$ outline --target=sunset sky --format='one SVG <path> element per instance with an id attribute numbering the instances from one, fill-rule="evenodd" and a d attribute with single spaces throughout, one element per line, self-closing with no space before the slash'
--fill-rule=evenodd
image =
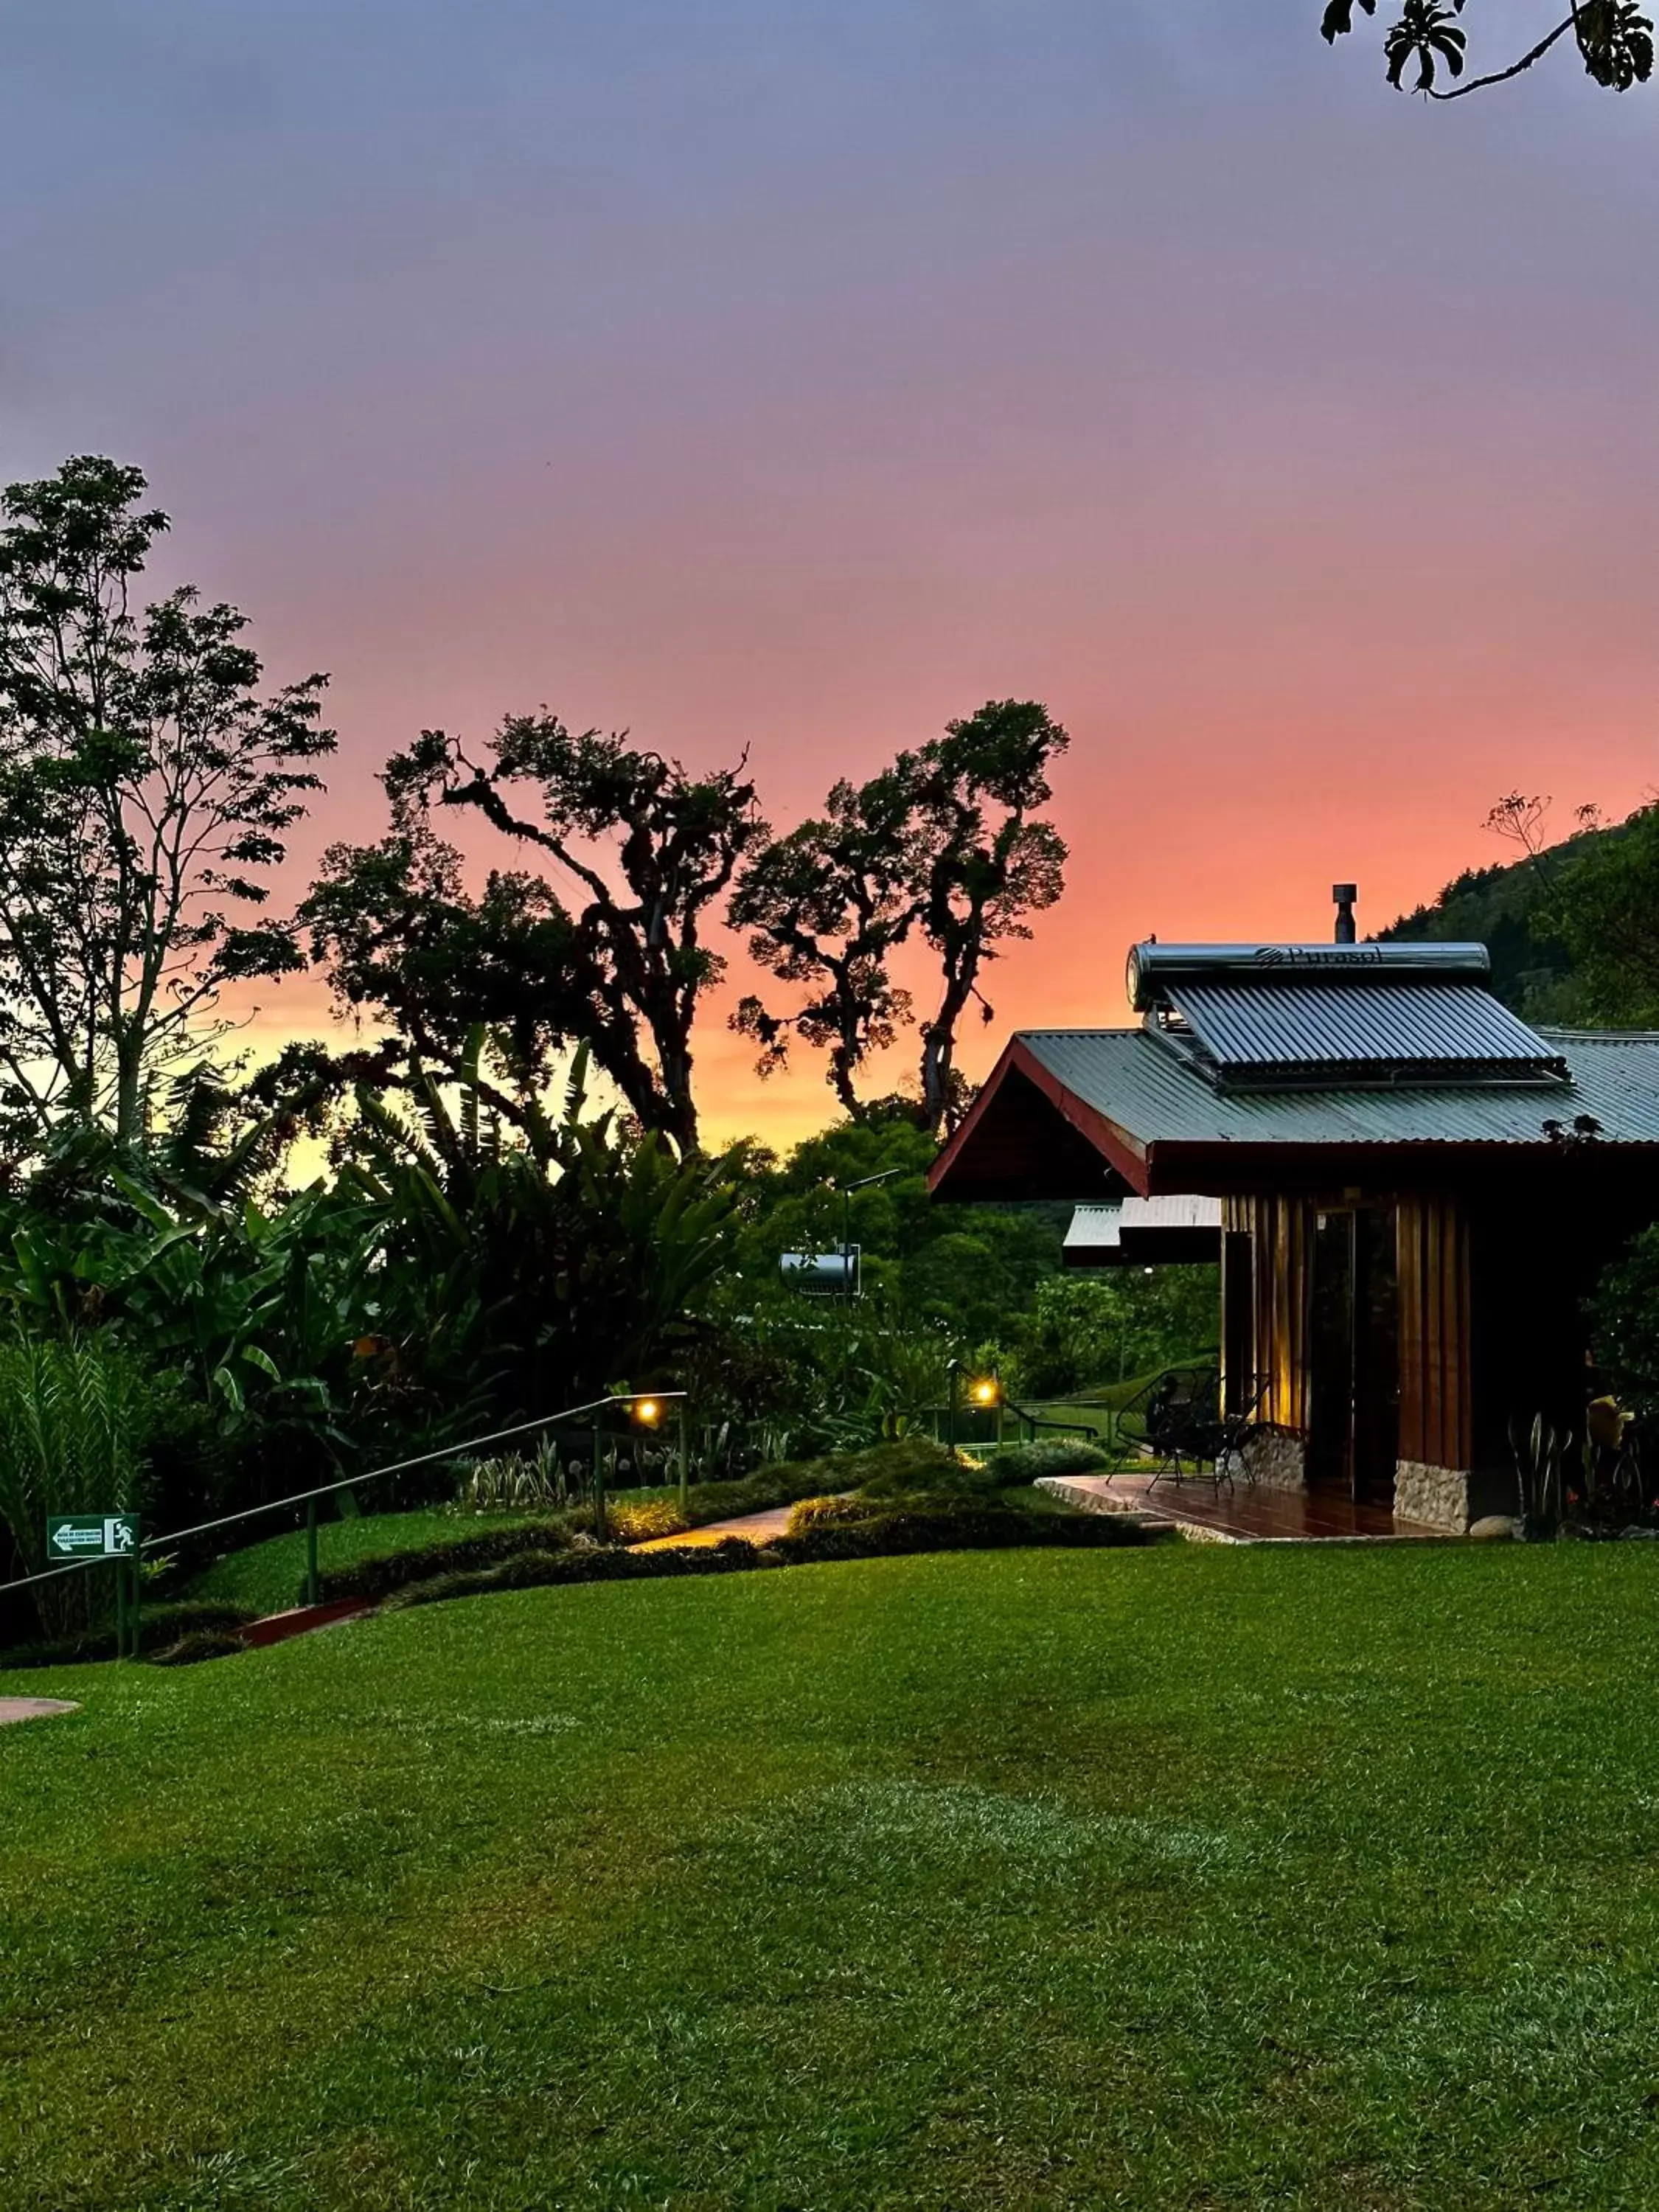
<path id="1" fill-rule="evenodd" d="M 776 823 L 992 696 L 1040 696 L 1073 733 L 1056 808 L 1074 854 L 1066 899 L 993 978 L 997 1024 L 968 1041 L 975 1075 L 1012 1026 L 1123 1020 L 1123 951 L 1133 938 L 1325 934 L 1332 878 L 1357 877 L 1371 927 L 1501 849 L 1480 828 L 1492 799 L 1514 786 L 1625 811 L 1659 782 L 1658 94 L 1600 94 L 1569 64 L 1445 109 L 1388 91 L 1375 27 L 1330 52 L 1318 39 L 1319 0 L 13 0 L 0 70 L 0 471 L 10 480 L 91 450 L 139 463 L 176 522 L 166 568 L 246 607 L 274 677 L 329 669 L 342 755 L 284 892 L 296 896 L 324 841 L 380 830 L 376 767 L 423 724 L 483 735 L 503 712 L 546 702 L 569 721 L 620 726 L 699 767 L 749 752 Z M 702 1037 L 699 1090 L 710 1131 L 791 1137 L 829 1116 L 817 1064 L 763 1088 L 716 1012 Z M 1512 51 L 1554 8 L 1482 2 L 1468 22 Z M 267 999 L 264 1030 L 315 1030 L 327 1011 L 319 984 Z"/>

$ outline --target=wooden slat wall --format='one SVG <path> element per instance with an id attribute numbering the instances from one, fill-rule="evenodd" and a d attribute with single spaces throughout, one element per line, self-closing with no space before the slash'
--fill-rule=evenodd
<path id="1" fill-rule="evenodd" d="M 1421 1193 L 1401 1196 L 1398 1209 L 1399 1339 L 1401 1374 L 1400 1457 L 1459 1471 L 1473 1463 L 1473 1431 L 1470 1371 L 1469 1239 L 1468 1221 L 1455 1199 L 1445 1194 Z"/>
<path id="2" fill-rule="evenodd" d="M 1269 1378 L 1258 1417 L 1261 1419 L 1301 1432 L 1309 1426 L 1310 1398 L 1308 1361 L 1309 1280 L 1315 1208 L 1307 1199 L 1278 1194 L 1252 1194 L 1231 1197 L 1224 1204 L 1224 1231 L 1249 1232 L 1254 1244 L 1254 1371 Z"/>

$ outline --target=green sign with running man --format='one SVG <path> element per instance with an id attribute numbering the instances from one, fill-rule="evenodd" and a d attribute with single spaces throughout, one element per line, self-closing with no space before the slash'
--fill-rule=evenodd
<path id="1" fill-rule="evenodd" d="M 47 1551 L 55 1560 L 105 1558 L 136 1558 L 139 1546 L 139 1523 L 137 1516 L 125 1513 L 105 1515 L 49 1517 L 46 1526 Z"/>

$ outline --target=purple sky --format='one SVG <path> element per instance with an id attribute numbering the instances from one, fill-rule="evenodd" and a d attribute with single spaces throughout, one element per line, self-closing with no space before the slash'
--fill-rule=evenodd
<path id="1" fill-rule="evenodd" d="M 1374 28 L 1331 52 L 1317 39 L 1318 0 L 1015 0 L 819 6 L 329 0 L 15 0 L 0 86 L 0 467 L 10 479 L 90 449 L 139 463 L 178 524 L 168 562 L 250 611 L 275 675 L 331 668 L 343 750 L 321 837 L 376 830 L 375 766 L 422 723 L 483 733 L 505 710 L 546 702 L 703 764 L 749 746 L 776 820 L 994 694 L 1043 696 L 1074 732 L 1060 809 L 1076 854 L 1068 899 L 999 978 L 997 1030 L 973 1041 L 973 1073 L 1011 1023 L 1121 1019 L 1121 953 L 1134 935 L 1323 933 L 1332 877 L 1357 875 L 1372 927 L 1467 863 L 1503 856 L 1478 828 L 1490 800 L 1513 784 L 1626 808 L 1656 782 L 1659 277 L 1655 94 L 1601 94 L 1567 64 L 1437 111 L 1387 92 Z M 711 1125 L 791 1133 L 827 1110 L 816 1067 L 763 1091 L 715 1020 L 701 1053 Z M 1500 20 L 1504 54 L 1551 10 L 1478 0 L 1469 28 Z M 289 991 L 268 1018 L 311 1027 L 318 994 Z"/>

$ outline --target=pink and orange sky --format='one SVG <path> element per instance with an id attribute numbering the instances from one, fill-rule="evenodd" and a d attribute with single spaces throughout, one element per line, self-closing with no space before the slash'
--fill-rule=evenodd
<path id="1" fill-rule="evenodd" d="M 342 746 L 328 802 L 295 852 L 294 894 L 326 838 L 377 833 L 376 766 L 422 724 L 483 734 L 504 711 L 545 702 L 704 765 L 748 749 L 777 821 L 992 696 L 1042 696 L 1073 733 L 1056 811 L 1074 851 L 1067 898 L 994 976 L 998 1024 L 967 1042 L 978 1075 L 1011 1025 L 1122 1019 L 1121 957 L 1133 937 L 1325 933 L 1332 878 L 1357 877 L 1371 927 L 1501 850 L 1479 828 L 1490 801 L 1514 785 L 1625 810 L 1659 782 L 1658 96 L 1600 94 L 1568 65 L 1443 110 L 1389 94 L 1374 36 L 1324 47 L 1316 0 L 605 1 L 19 0 L 0 76 L 0 470 L 33 476 L 78 450 L 137 461 L 177 523 L 167 565 L 248 609 L 274 676 L 329 668 Z M 829 1112 L 817 1066 L 763 1087 L 716 1016 L 702 1038 L 699 1088 L 712 1133 L 800 1134 Z M 262 1034 L 316 1028 L 325 995 L 306 985 L 267 1000 Z M 1550 9 L 1503 9 L 1506 46 Z"/>

